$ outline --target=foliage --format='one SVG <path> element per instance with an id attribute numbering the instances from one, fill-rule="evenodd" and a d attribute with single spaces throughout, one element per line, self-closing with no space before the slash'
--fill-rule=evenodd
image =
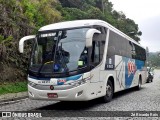
<path id="1" fill-rule="evenodd" d="M 22 82 L 8 83 L 4 83 L 0 85 L 0 95 L 8 93 L 15 93 L 27 91 L 27 82 L 25 81 L 26 82 Z"/>
<path id="2" fill-rule="evenodd" d="M 24 36 L 31 34 L 35 34 L 35 31 L 44 25 L 60 21 L 62 18 L 61 14 L 57 9 L 56 11 L 56 6 L 59 4 L 57 0 L 0 0 L 0 52 L 0 82 L 9 81 L 10 81 L 14 82 L 19 80 L 20 79 L 26 79 L 27 75 L 26 75 L 28 64 L 30 53 L 30 49 L 26 49 L 25 53 L 22 56 L 18 51 L 18 45 L 19 39 L 23 37 Z M 28 44 L 27 47 L 30 48 L 30 44 Z"/>
<path id="3" fill-rule="evenodd" d="M 6 37 L 8 38 L 4 38 L 4 36 L 0 35 L 0 44 L 9 43 L 12 39 L 13 41 L 13 37 L 11 36 Z"/>
<path id="4" fill-rule="evenodd" d="M 129 36 L 135 40 L 139 42 L 140 40 L 139 36 L 141 36 L 143 32 L 139 31 L 138 25 L 132 20 L 126 17 L 123 12 L 118 12 L 114 10 L 113 9 L 113 4 L 107 0 L 59 0 L 62 6 L 62 7 L 58 9 L 62 14 L 63 18 L 63 20 L 68 20 L 85 19 L 100 19 L 106 21 L 114 26 Z"/>
<path id="5" fill-rule="evenodd" d="M 160 55 L 159 57 L 160 53 L 159 52 L 155 52 L 155 53 L 150 52 L 147 60 L 147 65 L 151 67 L 160 67 Z"/>
<path id="6" fill-rule="evenodd" d="M 104 20 L 104 13 L 103 15 L 102 11 L 99 11 L 101 10 L 95 7 L 90 7 L 90 8 L 87 12 L 88 18 L 93 19 L 99 19 Z"/>
<path id="7" fill-rule="evenodd" d="M 35 34 L 38 29 L 44 25 L 66 20 L 89 19 L 100 19 L 106 21 L 125 33 L 137 41 L 140 41 L 139 36 L 143 33 L 139 29 L 137 24 L 132 20 L 126 17 L 123 12 L 118 12 L 113 9 L 113 4 L 107 0 L 0 0 L 0 57 L 0 82 L 9 81 L 16 81 L 19 79 L 26 79 L 26 74 L 25 74 L 27 70 L 30 53 L 31 48 L 30 43 L 26 45 L 27 48 L 24 54 L 22 56 L 18 51 L 18 43 L 20 38 L 27 35 L 31 34 Z"/>
<path id="8" fill-rule="evenodd" d="M 66 20 L 70 20 L 83 19 L 87 18 L 87 14 L 79 9 L 75 8 L 71 8 L 65 7 L 67 8 L 62 9 L 62 12 L 61 10 L 63 17 L 64 15 L 63 19 Z"/>
<path id="9" fill-rule="evenodd" d="M 24 14 L 30 22 L 31 25 L 36 27 L 37 28 L 38 28 L 44 25 L 51 23 L 57 22 L 61 20 L 61 16 L 60 12 L 59 12 L 52 6 L 56 6 L 57 2 L 54 0 L 42 0 L 36 1 L 26 0 L 22 0 L 22 4 L 24 9 L 22 10 L 24 10 Z"/>

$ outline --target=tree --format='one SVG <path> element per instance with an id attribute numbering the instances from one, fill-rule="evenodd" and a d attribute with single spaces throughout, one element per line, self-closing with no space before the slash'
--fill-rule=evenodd
<path id="1" fill-rule="evenodd" d="M 56 7 L 59 3 L 55 0 L 33 0 L 35 1 L 29 0 L 0 0 L 0 52 L 0 71 L 1 69 L 0 76 L 0 82 L 6 81 L 9 80 L 15 81 L 19 78 L 23 78 L 27 74 L 23 74 L 26 72 L 28 64 L 30 53 L 28 49 L 22 56 L 18 51 L 18 43 L 20 38 L 27 35 L 32 34 L 34 34 L 37 29 L 42 26 L 48 24 L 56 22 L 61 21 L 62 17 L 60 12 L 56 10 Z M 7 73 L 4 78 L 3 74 L 7 72 Z M 26 45 L 29 49 L 30 45 L 30 44 Z"/>
<path id="2" fill-rule="evenodd" d="M 59 0 L 62 6 L 60 10 L 65 21 L 66 20 L 84 19 L 100 19 L 106 21 L 132 38 L 138 42 L 140 41 L 139 35 L 140 37 L 142 34 L 141 30 L 140 32 L 137 24 L 132 20 L 128 18 L 126 18 L 125 14 L 122 12 L 117 12 L 117 11 L 113 9 L 113 4 L 107 0 Z"/>

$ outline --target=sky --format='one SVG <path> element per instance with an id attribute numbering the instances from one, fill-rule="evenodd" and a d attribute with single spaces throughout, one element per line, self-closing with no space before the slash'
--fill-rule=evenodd
<path id="1" fill-rule="evenodd" d="M 160 51 L 160 0 L 108 0 L 113 3 L 113 6 L 114 10 L 118 11 L 122 11 L 126 16 L 126 17 L 131 19 L 135 21 L 136 24 L 138 24 L 140 32 L 141 30 L 142 32 L 142 36 L 140 37 L 141 39 L 140 44 L 144 47 L 146 48 L 147 47 L 149 48 L 149 52 L 155 52 Z"/>

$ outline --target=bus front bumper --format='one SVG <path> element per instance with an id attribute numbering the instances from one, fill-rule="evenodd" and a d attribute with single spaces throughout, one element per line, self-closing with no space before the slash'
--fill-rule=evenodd
<path id="1" fill-rule="evenodd" d="M 47 100 L 60 101 L 86 101 L 91 99 L 87 94 L 87 88 L 88 84 L 87 86 L 88 83 L 84 83 L 86 84 L 83 84 L 79 86 L 69 89 L 65 90 L 40 90 L 36 89 L 29 85 L 28 86 L 28 90 L 29 98 L 34 99 L 41 100 L 39 99 L 43 100 Z M 51 95 L 53 94 L 53 96 L 49 96 L 48 94 L 52 94 Z"/>

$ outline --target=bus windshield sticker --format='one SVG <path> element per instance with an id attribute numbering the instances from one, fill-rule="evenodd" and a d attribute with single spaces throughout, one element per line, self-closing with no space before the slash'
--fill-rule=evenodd
<path id="1" fill-rule="evenodd" d="M 78 61 L 78 66 L 83 66 L 83 61 Z"/>

